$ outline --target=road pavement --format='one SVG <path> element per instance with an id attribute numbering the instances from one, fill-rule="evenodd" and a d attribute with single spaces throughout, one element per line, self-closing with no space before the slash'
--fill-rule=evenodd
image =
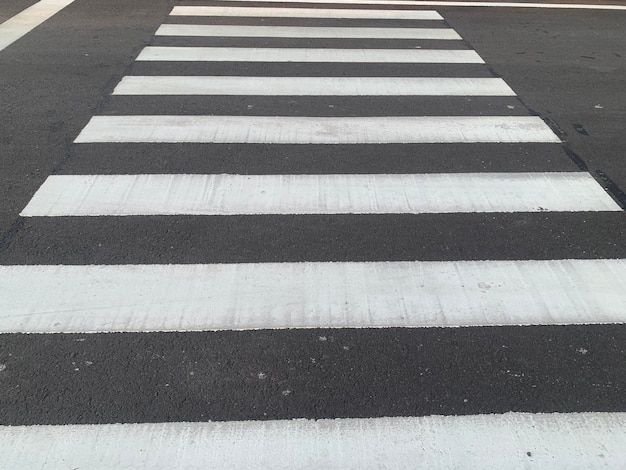
<path id="1" fill-rule="evenodd" d="M 216 466 L 279 467 L 285 456 L 277 448 L 293 449 L 284 466 L 300 466 L 308 457 L 319 466 L 362 467 L 358 457 L 340 449 L 374 446 L 354 428 L 400 436 L 408 429 L 431 429 L 436 449 L 420 455 L 425 436 L 405 444 L 432 466 L 503 464 L 560 468 L 586 438 L 592 450 L 575 455 L 585 468 L 623 464 L 625 364 L 626 246 L 624 135 L 626 48 L 623 38 L 626 11 L 440 7 L 412 7 L 392 5 L 347 6 L 357 18 L 340 18 L 336 5 L 320 6 L 306 14 L 297 5 L 257 8 L 250 18 L 237 8 L 255 3 L 77 0 L 0 53 L 0 162 L 0 311 L 0 430 L 9 446 L 21 446 L 16 463 L 28 453 L 59 466 L 64 455 L 89 463 L 89 452 L 55 443 L 48 452 L 32 453 L 33 425 L 51 425 L 47 439 L 62 425 L 94 425 L 95 432 L 115 432 L 129 454 L 145 445 L 156 459 L 155 436 L 179 435 L 181 428 L 108 428 L 112 423 L 208 423 L 197 431 L 241 446 L 212 462 Z M 277 77 L 274 92 L 251 92 L 247 81 L 237 92 L 179 91 L 190 77 L 232 77 L 218 86 L 237 88 L 238 77 Z M 258 460 L 236 464 L 232 455 L 273 433 L 258 423 L 266 420 L 280 432 L 301 435 L 303 439 L 268 441 Z M 372 469 L 412 465 L 381 438 L 382 461 L 367 460 Z M 481 429 L 515 436 L 491 448 L 487 438 L 471 441 L 473 421 L 461 420 L 488 419 Z M 121 79 L 170 77 L 175 88 L 160 92 L 163 81 L 121 92 Z M 156 33 L 160 25 L 192 25 L 198 35 Z M 444 435 L 460 435 L 446 452 L 434 414 L 447 416 Z M 234 7 L 211 17 L 201 10 L 171 10 L 177 5 Z M 511 93 L 477 92 L 475 78 L 510 89 Z M 380 19 L 407 9 L 423 19 Z M 17 13 L 14 5 L 0 4 L 0 21 Z M 243 428 L 213 428 L 212 421 L 232 422 Z M 555 418 L 540 437 L 534 424 Z M 321 444 L 330 438 L 344 444 L 330 451 Z M 228 26 L 235 33 L 211 32 L 211 25 Z M 421 31 L 421 38 L 397 37 L 409 31 Z M 442 32 L 459 34 L 462 39 L 441 39 Z M 148 429 L 144 445 L 132 439 Z M 405 95 L 409 85 L 424 90 Z M 596 429 L 617 429 L 607 437 Z M 86 437 L 83 450 L 96 445 Z"/>

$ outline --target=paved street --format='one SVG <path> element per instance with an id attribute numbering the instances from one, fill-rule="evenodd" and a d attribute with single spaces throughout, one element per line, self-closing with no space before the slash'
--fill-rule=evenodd
<path id="1" fill-rule="evenodd" d="M 0 468 L 208 468 L 621 468 L 626 465 L 626 165 L 623 160 L 626 143 L 626 6 L 613 10 L 452 6 L 400 1 L 333 2 L 65 0 L 67 6 L 3 48 L 1 43 L 16 32 L 0 24 L 0 409 Z M 0 2 L 0 23 L 37 2 Z"/>

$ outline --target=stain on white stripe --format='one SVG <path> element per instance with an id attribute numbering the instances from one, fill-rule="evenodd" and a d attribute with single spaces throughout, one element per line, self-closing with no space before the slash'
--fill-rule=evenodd
<path id="1" fill-rule="evenodd" d="M 626 323 L 626 260 L 550 260 L 543 261 L 358 262 L 174 265 L 0 266 L 0 332 L 37 333 L 78 332 L 233 330 L 299 328 L 455 327 L 464 326 Z"/>
<path id="2" fill-rule="evenodd" d="M 438 50 L 416 49 L 335 49 L 313 48 L 255 48 L 221 47 L 176 47 L 148 46 L 143 49 L 136 60 L 141 61 L 178 61 L 231 62 L 274 62 L 283 63 L 287 62 L 372 63 L 485 63 L 478 54 L 471 50 Z"/>
<path id="3" fill-rule="evenodd" d="M 444 20 L 436 11 L 418 10 L 377 10 L 343 9 L 297 8 L 250 7 L 206 6 L 175 6 L 170 14 L 174 16 L 199 16 L 222 17 L 246 17 L 285 18 L 327 18 L 350 19 L 382 19 L 405 20 Z"/>
<path id="4" fill-rule="evenodd" d="M 398 77 L 259 77 L 237 76 L 125 76 L 114 90 L 113 95 L 258 95 L 275 96 L 279 95 L 310 96 L 322 95 L 331 96 L 402 96 L 515 96 L 514 92 L 502 79 L 496 78 Z"/>
<path id="5" fill-rule="evenodd" d="M 225 1 L 248 2 L 263 3 L 267 2 L 321 4 L 346 4 L 379 5 L 426 6 L 480 7 L 514 8 L 549 9 L 578 9 L 601 10 L 615 10 L 626 11 L 626 6 L 622 5 L 592 4 L 554 3 L 509 2 L 504 2 L 488 1 L 484 2 L 468 1 L 441 1 L 421 0 L 417 1 L 405 0 L 222 0 Z"/>
<path id="6" fill-rule="evenodd" d="M 284 469 L 303 468 L 344 469 L 416 468 L 441 469 L 461 468 L 489 470 L 539 468 L 544 470 L 614 468 L 626 468 L 626 413 L 594 413 L 548 414 L 509 413 L 501 415 L 403 417 L 395 418 L 366 418 L 188 423 L 159 423 L 45 426 L 0 426 L 0 449 L 7 468 L 91 468 L 108 469 L 133 468 L 172 469 Z"/>
<path id="7" fill-rule="evenodd" d="M 156 32 L 156 36 L 188 36 L 211 37 L 247 37 L 300 38 L 357 38 L 380 39 L 407 39 L 458 40 L 462 39 L 452 28 L 384 28 L 362 27 L 308 27 L 286 26 L 246 26 L 224 25 L 162 24 Z"/>
<path id="8" fill-rule="evenodd" d="M 539 117 L 531 116 L 449 116 L 331 117 L 241 116 L 170 116 L 164 115 L 144 116 L 94 116 L 76 139 L 76 143 L 112 142 L 199 143 L 333 144 L 386 143 L 464 143 L 487 142 L 537 142 L 560 143 L 559 139 Z"/>
<path id="9" fill-rule="evenodd" d="M 41 0 L 4 22 L 0 26 L 0 52 L 4 49 L 22 37 L 69 5 L 75 0 Z"/>
<path id="10" fill-rule="evenodd" d="M 86 216 L 291 214 L 341 214 L 519 212 L 564 211 L 618 211 L 622 210 L 587 172 L 570 172 L 566 173 L 492 173 L 303 175 L 232 175 L 228 174 L 206 175 L 197 174 L 115 175 L 54 175 L 47 178 L 20 215 L 25 217 L 44 216 Z"/>

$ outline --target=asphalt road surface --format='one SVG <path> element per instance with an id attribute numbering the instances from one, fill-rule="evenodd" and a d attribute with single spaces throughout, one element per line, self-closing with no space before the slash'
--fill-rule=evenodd
<path id="1" fill-rule="evenodd" d="M 1 468 L 172 468 L 623 468 L 626 464 L 626 175 L 626 11 L 373 4 L 144 0 L 76 0 L 0 52 L 0 430 Z M 0 0 L 0 23 L 36 2 Z"/>

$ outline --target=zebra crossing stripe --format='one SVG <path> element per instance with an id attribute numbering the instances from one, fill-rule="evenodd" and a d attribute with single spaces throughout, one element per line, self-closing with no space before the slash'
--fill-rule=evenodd
<path id="1" fill-rule="evenodd" d="M 379 5 L 383 6 L 388 5 L 396 5 L 418 7 L 428 6 L 461 7 L 484 7 L 507 8 L 552 9 L 577 9 L 600 10 L 626 10 L 626 6 L 622 5 L 601 4 L 549 3 L 515 2 L 481 1 L 422 0 L 415 1 L 407 0 L 280 0 L 280 3 L 333 4 L 342 4 Z M 221 0 L 224 1 L 249 2 L 262 3 L 268 2 L 275 3 L 279 0 Z"/>
<path id="2" fill-rule="evenodd" d="M 146 116 L 135 115 L 131 116 L 94 116 L 75 140 L 76 143 L 114 142 L 225 143 L 312 144 L 426 143 L 523 142 L 561 143 L 559 139 L 539 117 L 531 116 L 438 116 L 340 117 L 246 116 L 199 116 L 183 115 L 179 116 L 157 115 Z"/>
<path id="3" fill-rule="evenodd" d="M 22 37 L 69 5 L 75 0 L 40 0 L 35 2 L 28 2 L 33 4 L 19 13 L 3 22 L 0 22 L 0 52 Z"/>
<path id="4" fill-rule="evenodd" d="M 390 5 L 418 7 L 425 3 L 432 3 L 430 2 L 425 2 L 421 0 L 416 1 L 408 0 L 280 0 L 280 3 L 303 4 L 317 4 L 354 5 L 379 5 L 383 6 Z M 249 2 L 260 3 L 277 3 L 279 0 L 220 0 L 226 2 L 230 2 L 245 3 Z M 448 3 L 446 2 L 438 2 L 441 3 Z"/>
<path id="5" fill-rule="evenodd" d="M 175 6 L 170 14 L 174 16 L 198 16 L 221 17 L 253 17 L 276 18 L 321 18 L 344 19 L 382 19 L 405 20 L 444 20 L 436 11 L 420 10 L 377 10 L 343 9 L 297 8 L 247 7 L 209 6 Z"/>
<path id="6" fill-rule="evenodd" d="M 391 214 L 503 212 L 584 211 L 622 211 L 587 172 L 566 173 L 492 173 L 300 175 L 158 174 L 146 175 L 54 175 L 47 178 L 20 215 L 25 217 L 48 216 L 212 215 L 273 214 Z"/>
<path id="7" fill-rule="evenodd" d="M 514 92 L 502 79 L 496 78 L 398 77 L 259 77 L 237 76 L 125 76 L 114 90 L 113 95 L 246 95 L 283 96 L 287 95 L 310 96 L 324 95 L 329 96 L 450 96 L 515 96 Z"/>
<path id="8" fill-rule="evenodd" d="M 417 49 L 336 49 L 314 48 L 255 48 L 233 47 L 184 47 L 146 46 L 135 60 L 139 61 L 226 62 L 276 62 L 280 63 L 291 62 L 362 63 L 436 63 L 483 64 L 484 62 L 476 52 L 471 50 L 439 50 Z"/>
<path id="9" fill-rule="evenodd" d="M 451 28 L 385 28 L 363 27 L 314 27 L 282 26 L 207 25 L 193 24 L 162 24 L 156 32 L 156 36 L 186 36 L 209 37 L 253 37 L 276 38 L 294 38 L 375 39 L 406 39 L 435 40 L 459 40 L 463 39 Z"/>
<path id="10" fill-rule="evenodd" d="M 366 262 L 327 262 L 173 265 L 42 265 L 0 266 L 0 331 L 6 333 L 69 333 L 228 330 L 311 328 L 449 327 L 468 326 L 574 324 L 626 324 L 626 260 L 584 260 L 506 261 Z"/>
<path id="11" fill-rule="evenodd" d="M 622 468 L 626 462 L 626 413 L 579 413 L 557 414 L 506 413 L 498 415 L 363 418 L 176 423 L 143 423 L 51 426 L 0 426 L 0 448 L 7 468 L 177 468 L 264 469 L 309 468 L 314 461 L 316 469 L 361 469 L 377 467 L 406 469 L 410 462 L 419 462 L 421 468 L 438 469 L 461 468 L 501 469 L 534 467 L 549 470 L 568 468 Z"/>

